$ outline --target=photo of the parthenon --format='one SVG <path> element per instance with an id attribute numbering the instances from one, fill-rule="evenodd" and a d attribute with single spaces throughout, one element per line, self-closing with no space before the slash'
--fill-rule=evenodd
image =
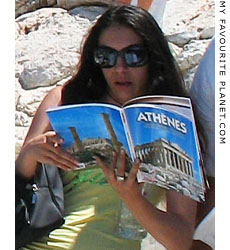
<path id="1" fill-rule="evenodd" d="M 135 152 L 136 156 L 141 160 L 141 164 L 140 169 L 142 173 L 143 180 L 151 182 L 156 182 L 161 186 L 168 189 L 170 188 L 183 193 L 183 194 L 200 201 L 204 200 L 203 193 L 203 189 L 202 184 L 198 182 L 195 178 L 192 158 L 188 155 L 176 144 L 168 141 L 162 138 L 160 138 L 152 142 L 146 143 L 135 147 Z"/>

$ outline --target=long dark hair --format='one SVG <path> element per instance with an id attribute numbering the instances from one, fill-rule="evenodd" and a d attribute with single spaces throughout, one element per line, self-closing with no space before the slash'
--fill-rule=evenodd
<path id="1" fill-rule="evenodd" d="M 168 95 L 187 96 L 181 75 L 177 65 L 170 51 L 167 40 L 151 14 L 140 8 L 133 6 L 111 6 L 98 20 L 94 26 L 91 29 L 85 41 L 81 55 L 78 72 L 74 78 L 63 86 L 63 104 L 71 104 L 97 101 L 101 100 L 106 94 L 107 85 L 101 69 L 94 63 L 93 54 L 94 49 L 98 46 L 98 40 L 103 30 L 114 24 L 120 24 L 131 28 L 140 36 L 141 36 L 148 51 L 150 60 L 149 61 L 149 83 L 148 94 L 157 94 Z"/>

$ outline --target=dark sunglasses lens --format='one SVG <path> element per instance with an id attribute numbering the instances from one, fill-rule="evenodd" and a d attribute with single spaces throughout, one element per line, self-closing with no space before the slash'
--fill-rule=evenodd
<path id="1" fill-rule="evenodd" d="M 94 56 L 95 63 L 100 65 L 100 67 L 105 68 L 113 67 L 115 65 L 116 59 L 116 52 L 107 48 L 99 48 L 95 51 Z"/>
<path id="2" fill-rule="evenodd" d="M 121 55 L 125 62 L 127 66 L 132 67 L 139 67 L 145 65 L 148 61 L 148 55 L 146 50 L 144 47 L 135 45 L 136 46 L 131 46 L 120 51 L 119 52 L 111 48 L 105 47 L 98 48 L 94 53 L 94 58 L 95 62 L 103 68 L 109 68 L 113 67 L 116 64 L 117 58 L 120 54 Z"/>
<path id="3" fill-rule="evenodd" d="M 146 50 L 143 48 L 135 48 L 127 50 L 124 54 L 125 60 L 127 65 L 131 67 L 137 67 L 142 66 L 146 64 L 148 60 L 148 56 Z"/>

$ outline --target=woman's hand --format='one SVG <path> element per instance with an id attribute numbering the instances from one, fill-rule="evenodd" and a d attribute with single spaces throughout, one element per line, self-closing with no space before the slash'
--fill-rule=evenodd
<path id="1" fill-rule="evenodd" d="M 128 177 L 123 180 L 117 179 L 117 176 L 124 176 L 125 172 L 125 153 L 122 151 L 118 158 L 115 155 L 111 166 L 106 166 L 99 157 L 95 157 L 95 158 L 102 169 L 108 181 L 109 182 L 136 219 L 155 239 L 164 245 L 167 249 L 174 250 L 188 249 L 191 245 L 195 219 L 196 209 L 196 202 L 185 196 L 174 191 L 167 191 L 167 211 L 162 211 L 158 209 L 146 199 L 144 195 L 142 195 L 142 185 L 137 183 L 136 178 L 137 172 L 140 164 L 139 160 L 136 160 L 133 165 Z M 114 172 L 117 165 L 117 174 Z"/>
<path id="2" fill-rule="evenodd" d="M 95 156 L 97 163 L 102 169 L 107 180 L 118 194 L 119 194 L 120 198 L 124 201 L 133 197 L 141 195 L 141 186 L 143 186 L 137 183 L 136 177 L 140 163 L 138 159 L 135 160 L 128 176 L 126 178 L 125 175 L 126 155 L 124 150 L 121 150 L 121 152 L 118 158 L 116 153 L 113 154 L 113 158 L 112 162 L 110 166 L 106 166 L 101 159 L 97 156 Z"/>
<path id="3" fill-rule="evenodd" d="M 59 147 L 63 143 L 63 139 L 62 139 L 53 131 L 49 131 L 45 133 L 37 136 L 29 140 L 22 148 L 18 157 L 16 161 L 16 172 L 27 178 L 31 178 L 34 175 L 36 168 L 38 162 L 56 166 L 61 169 L 66 170 L 76 169 L 78 164 L 77 160 L 70 154 Z"/>

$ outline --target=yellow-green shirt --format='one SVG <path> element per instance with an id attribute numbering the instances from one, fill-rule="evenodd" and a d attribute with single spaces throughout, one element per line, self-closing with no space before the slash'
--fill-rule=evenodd
<path id="1" fill-rule="evenodd" d="M 123 239 L 115 236 L 114 232 L 116 225 L 116 216 L 120 203 L 120 199 L 116 193 L 106 181 L 102 171 L 99 167 L 94 169 L 77 171 L 61 172 L 61 177 L 63 182 L 65 202 L 65 223 L 59 228 L 51 232 L 48 237 L 43 237 L 39 240 L 21 249 L 26 250 L 66 249 L 87 250 L 135 250 L 140 249 L 140 241 Z"/>

